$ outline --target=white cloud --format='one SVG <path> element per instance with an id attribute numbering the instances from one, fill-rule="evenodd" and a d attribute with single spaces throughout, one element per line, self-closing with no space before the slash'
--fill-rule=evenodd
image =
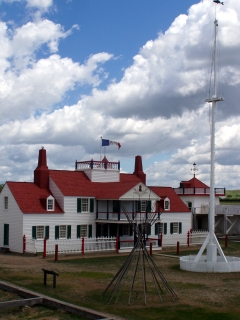
<path id="1" fill-rule="evenodd" d="M 2 140 L 0 159 L 3 180 L 13 177 L 24 179 L 32 176 L 32 171 L 36 165 L 37 151 L 42 145 L 46 147 L 51 168 L 72 168 L 77 153 L 78 160 L 98 158 L 99 142 L 100 136 L 121 142 L 122 147 L 117 154 L 115 148 L 108 151 L 114 160 L 123 159 L 140 154 L 146 159 L 157 158 L 146 170 L 148 183 L 177 187 L 180 181 L 190 178 L 192 163 L 196 162 L 198 166 L 198 177 L 209 185 L 210 141 L 209 108 L 204 103 L 206 87 L 206 73 L 213 32 L 213 20 L 212 1 L 205 0 L 189 8 L 189 15 L 179 15 L 165 33 L 160 33 L 156 39 L 147 42 L 133 58 L 133 63 L 125 71 L 121 81 L 111 83 L 105 91 L 96 87 L 107 77 L 107 71 L 101 69 L 103 64 L 114 57 L 108 53 L 99 53 L 91 56 L 82 64 L 75 62 L 69 57 L 63 58 L 58 50 L 59 42 L 71 34 L 72 30 L 65 32 L 63 27 L 48 20 L 39 19 L 28 23 L 15 30 L 9 29 L 5 23 L 0 23 L 0 40 L 4 45 L 0 53 L 0 111 L 2 122 L 0 129 Z M 219 35 L 222 58 L 222 74 L 225 96 L 225 101 L 218 104 L 216 130 L 216 183 L 218 187 L 239 188 L 238 181 L 233 178 L 240 174 L 239 158 L 240 124 L 239 104 L 238 100 L 240 79 L 239 52 L 240 27 L 240 9 L 238 0 L 228 0 L 228 6 L 222 6 L 219 15 Z M 91 94 L 83 96 L 77 103 L 57 109 L 56 104 L 61 102 L 67 94 L 78 86 L 88 84 L 92 90 Z M 19 164 L 29 162 L 25 172 L 19 173 Z M 48 46 L 47 52 L 39 58 L 37 54 Z M 35 1 L 30 3 L 36 6 L 41 2 Z M 46 9 L 51 2 L 45 2 Z"/>
<path id="2" fill-rule="evenodd" d="M 37 8 L 43 10 L 49 10 L 47 9 L 53 5 L 53 0 L 27 0 L 27 5 L 28 7 L 32 7 Z"/>

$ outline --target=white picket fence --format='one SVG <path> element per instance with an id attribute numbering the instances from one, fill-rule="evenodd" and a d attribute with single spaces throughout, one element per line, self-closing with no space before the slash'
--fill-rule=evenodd
<path id="1" fill-rule="evenodd" d="M 93 252 L 108 251 L 116 249 L 116 237 L 109 237 L 111 238 L 101 237 L 103 238 L 97 237 L 99 238 L 86 238 L 70 239 L 60 239 L 46 240 L 46 255 L 51 255 L 55 253 L 55 248 L 58 244 L 58 253 L 74 253 Z M 44 252 L 44 240 L 35 240 L 26 238 L 25 243 L 25 252 L 31 253 Z"/>
<path id="2" fill-rule="evenodd" d="M 46 255 L 53 255 L 55 252 L 56 245 L 58 245 L 58 253 L 67 254 L 74 253 L 97 252 L 112 251 L 116 250 L 116 237 L 111 237 L 109 238 L 105 237 L 99 238 L 88 238 L 68 239 L 46 240 Z M 201 231 L 192 231 L 187 234 L 180 234 L 162 235 L 162 248 L 172 246 L 176 246 L 178 241 L 181 246 L 186 245 L 193 245 L 202 244 L 207 236 L 209 231 Z M 44 240 L 36 240 L 25 238 L 25 248 L 24 252 L 37 254 L 39 252 L 44 252 Z M 132 248 L 134 244 L 132 240 L 126 241 L 120 241 L 120 248 L 123 249 Z M 147 248 L 152 243 L 153 247 L 158 247 L 158 239 L 151 239 L 146 241 Z"/>
<path id="3" fill-rule="evenodd" d="M 176 246 L 178 241 L 181 246 L 184 245 L 188 245 L 188 235 L 184 234 L 173 234 L 169 235 L 163 235 L 162 238 L 162 247 Z M 189 232 L 189 245 L 193 245 L 202 244 L 207 236 L 208 235 L 208 231 L 204 231 L 200 230 L 199 231 L 195 231 Z"/>

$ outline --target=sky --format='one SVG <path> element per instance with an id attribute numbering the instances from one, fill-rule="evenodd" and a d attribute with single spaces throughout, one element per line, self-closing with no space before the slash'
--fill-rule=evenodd
<path id="1" fill-rule="evenodd" d="M 193 162 L 197 164 L 196 177 L 210 186 L 210 139 L 211 105 L 204 100 L 212 95 L 212 58 L 215 14 L 218 21 L 217 44 L 217 94 L 225 100 L 217 104 L 215 144 L 215 186 L 230 189 L 239 189 L 240 165 L 240 19 L 240 0 L 226 0 L 223 5 L 217 5 L 211 0 L 173 0 L 169 1 L 153 0 L 0 0 L 0 183 L 7 181 L 33 181 L 33 171 L 37 165 L 38 151 L 43 146 L 47 150 L 48 168 L 53 169 L 75 170 L 75 161 L 98 160 L 105 153 L 109 161 L 120 161 L 122 172 L 133 173 L 135 155 L 141 155 L 148 185 L 179 187 L 180 181 L 190 179 L 193 175 Z M 120 149 L 113 145 L 101 149 L 101 137 L 122 143 Z"/>

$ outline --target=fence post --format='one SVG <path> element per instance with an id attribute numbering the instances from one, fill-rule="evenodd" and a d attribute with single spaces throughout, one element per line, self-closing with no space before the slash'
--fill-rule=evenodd
<path id="1" fill-rule="evenodd" d="M 82 255 L 84 255 L 84 237 L 82 237 Z"/>
<path id="2" fill-rule="evenodd" d="M 55 262 L 59 261 L 58 260 L 58 244 L 56 244 L 55 247 Z"/>
<path id="3" fill-rule="evenodd" d="M 187 235 L 187 245 L 189 248 L 190 242 L 190 232 L 188 230 Z"/>
<path id="4" fill-rule="evenodd" d="M 23 253 L 27 252 L 26 251 L 26 237 L 24 234 L 23 239 Z"/>
<path id="5" fill-rule="evenodd" d="M 46 258 L 46 237 L 44 237 L 43 248 L 43 258 Z"/>
<path id="6" fill-rule="evenodd" d="M 116 253 L 119 253 L 118 244 L 118 235 L 116 235 L 116 244 L 115 245 L 116 249 Z"/>
<path id="7" fill-rule="evenodd" d="M 226 234 L 225 237 L 225 248 L 229 247 L 228 246 L 228 234 Z"/>
<path id="8" fill-rule="evenodd" d="M 180 244 L 178 240 L 177 245 L 177 255 L 179 255 L 179 250 L 180 252 L 179 247 L 180 249 Z"/>
<path id="9" fill-rule="evenodd" d="M 150 256 L 152 256 L 152 243 L 150 243 Z"/>

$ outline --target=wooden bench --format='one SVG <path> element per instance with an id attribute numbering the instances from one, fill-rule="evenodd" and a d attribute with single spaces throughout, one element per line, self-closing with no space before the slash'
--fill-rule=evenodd
<path id="1" fill-rule="evenodd" d="M 47 274 L 52 274 L 53 276 L 53 288 L 56 288 L 56 276 L 59 276 L 59 274 L 52 270 L 42 269 L 42 270 L 44 273 L 44 286 L 48 285 L 47 284 Z"/>

